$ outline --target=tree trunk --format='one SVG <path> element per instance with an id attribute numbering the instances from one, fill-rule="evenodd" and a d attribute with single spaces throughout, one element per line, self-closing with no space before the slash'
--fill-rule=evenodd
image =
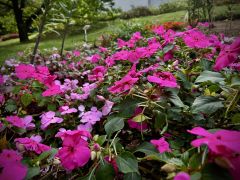
<path id="1" fill-rule="evenodd" d="M 18 0 L 11 0 L 14 12 L 15 18 L 17 25 L 20 41 L 20 42 L 24 42 L 29 41 L 27 28 L 26 24 L 23 19 L 23 10 L 21 6 L 19 5 Z"/>

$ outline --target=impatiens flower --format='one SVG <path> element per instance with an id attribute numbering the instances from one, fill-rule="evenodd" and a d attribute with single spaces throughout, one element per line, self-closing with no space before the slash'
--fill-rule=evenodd
<path id="1" fill-rule="evenodd" d="M 216 131 L 215 133 L 211 133 L 204 129 L 200 127 L 196 127 L 191 130 L 188 130 L 189 133 L 194 134 L 200 136 L 202 136 L 202 138 L 197 139 L 191 142 L 192 146 L 197 147 L 202 146 L 200 145 L 206 144 L 212 152 L 223 155 L 230 152 L 228 151 L 230 151 L 238 153 L 240 152 L 240 131 L 220 130 Z"/>
<path id="2" fill-rule="evenodd" d="M 87 60 L 91 61 L 93 63 L 97 63 L 101 58 L 102 57 L 98 54 L 96 54 L 92 55 L 92 56 L 87 58 Z"/>
<path id="3" fill-rule="evenodd" d="M 22 120 L 24 123 L 27 130 L 31 130 L 35 128 L 35 124 L 33 123 L 32 122 L 33 119 L 32 116 L 28 115 L 29 116 L 24 116 L 26 117 L 22 118 Z"/>
<path id="4" fill-rule="evenodd" d="M 23 79 L 32 78 L 35 73 L 36 72 L 34 67 L 31 65 L 23 64 L 18 65 L 16 68 L 15 66 L 15 71 L 16 75 L 19 79 Z"/>
<path id="5" fill-rule="evenodd" d="M 107 48 L 103 47 L 99 47 L 99 51 L 103 53 L 107 52 L 109 50 Z"/>
<path id="6" fill-rule="evenodd" d="M 150 141 L 151 143 L 152 144 L 157 148 L 160 153 L 169 152 L 171 152 L 171 150 L 169 146 L 168 142 L 166 142 L 164 137 L 163 137 L 158 140 L 152 140 Z"/>
<path id="7" fill-rule="evenodd" d="M 0 85 L 3 85 L 4 83 L 4 79 L 2 75 L 0 73 Z"/>
<path id="8" fill-rule="evenodd" d="M 14 126 L 16 126 L 16 127 L 25 129 L 26 127 L 24 121 L 22 120 L 23 119 L 17 116 L 8 116 L 7 115 L 6 120 Z"/>
<path id="9" fill-rule="evenodd" d="M 237 61 L 238 57 L 240 54 L 240 37 L 239 37 L 230 45 L 228 45 L 224 46 L 219 55 L 214 66 L 214 70 L 217 71 L 219 71 L 233 63 L 235 63 Z"/>
<path id="10" fill-rule="evenodd" d="M 195 29 L 196 30 L 189 30 L 189 32 L 183 37 L 185 38 L 183 38 L 186 45 L 191 48 L 206 48 L 210 46 L 210 43 L 208 39 L 205 34 L 202 33 L 202 32 Z"/>
<path id="11" fill-rule="evenodd" d="M 75 57 L 79 57 L 80 55 L 80 51 L 76 50 L 75 51 L 74 49 L 73 54 Z"/>
<path id="12" fill-rule="evenodd" d="M 36 136 L 32 135 L 29 139 L 28 137 L 22 138 L 16 138 L 15 141 L 17 144 L 17 146 L 22 145 L 23 145 L 26 150 L 29 151 L 33 151 L 38 154 L 41 154 L 42 152 L 49 151 L 51 148 L 48 146 L 41 143 L 40 143 L 42 139 L 41 136 L 37 135 Z"/>
<path id="13" fill-rule="evenodd" d="M 89 123 L 85 123 L 87 124 L 81 124 L 77 126 L 77 128 L 78 130 L 91 132 L 92 130 L 93 129 L 91 124 Z M 83 139 L 84 139 L 84 138 L 83 137 Z"/>
<path id="14" fill-rule="evenodd" d="M 27 173 L 27 167 L 21 163 L 22 158 L 20 154 L 17 152 L 13 150 L 9 150 L 5 149 L 1 152 L 0 157 L 0 168 L 1 170 L 0 175 L 0 179 L 5 180 L 22 180 L 26 177 Z"/>
<path id="15" fill-rule="evenodd" d="M 63 121 L 63 119 L 55 116 L 55 112 L 51 111 L 50 111 L 48 112 L 47 112 L 43 114 L 39 117 L 41 117 L 41 129 L 45 129 L 51 124 L 58 123 L 62 123 Z"/>
<path id="16" fill-rule="evenodd" d="M 62 93 L 62 89 L 61 91 L 60 86 L 56 85 L 55 85 L 51 87 L 46 90 L 42 93 L 42 96 L 46 97 L 51 96 L 57 95 Z"/>
<path id="17" fill-rule="evenodd" d="M 66 79 L 65 78 L 64 83 L 65 84 L 61 85 L 61 90 L 65 91 L 64 92 L 68 91 L 72 91 L 78 88 L 77 83 L 78 85 L 78 80 L 74 80 Z"/>
<path id="18" fill-rule="evenodd" d="M 69 108 L 69 106 L 61 106 L 60 109 L 61 115 L 69 114 L 77 112 L 77 109 L 73 108 Z"/>
<path id="19" fill-rule="evenodd" d="M 167 87 L 174 88 L 178 86 L 177 83 L 176 78 L 169 72 L 158 72 L 160 73 L 155 73 L 154 76 L 148 75 L 150 76 L 147 76 L 148 81 L 151 82 L 155 83 L 162 87 Z"/>
<path id="20" fill-rule="evenodd" d="M 102 108 L 102 115 L 104 116 L 108 115 L 111 111 L 112 107 L 113 107 L 114 103 L 108 100 L 107 100 L 102 96 L 97 95 L 97 97 L 100 101 L 104 101 L 105 103 L 103 107 Z"/>
<path id="21" fill-rule="evenodd" d="M 133 86 L 138 80 L 138 78 L 132 78 L 132 77 L 128 75 L 124 77 L 120 80 L 115 82 L 114 85 L 108 88 L 108 91 L 112 93 L 113 94 L 122 93 L 127 91 L 131 89 Z"/>
<path id="22" fill-rule="evenodd" d="M 92 73 L 88 75 L 88 80 L 91 81 L 102 81 L 104 78 L 104 76 L 106 72 L 106 68 L 103 66 L 99 66 L 95 67 L 92 71 Z"/>
<path id="23" fill-rule="evenodd" d="M 87 135 L 88 137 L 90 136 L 89 132 L 85 131 L 73 130 L 75 131 L 67 131 L 62 133 L 57 136 L 58 138 L 60 135 L 61 139 L 62 137 L 63 143 L 61 150 L 60 148 L 56 156 L 59 157 L 62 165 L 66 170 L 72 170 L 79 167 L 83 167 L 89 160 L 91 155 L 91 152 L 88 146 L 88 143 L 81 137 Z"/>
<path id="24" fill-rule="evenodd" d="M 174 178 L 174 180 L 190 180 L 190 178 L 189 174 L 188 174 L 184 172 L 179 172 Z"/>
<path id="25" fill-rule="evenodd" d="M 148 124 L 146 122 L 142 122 L 141 124 L 141 122 L 137 122 L 133 121 L 133 118 L 142 113 L 143 110 L 141 109 L 143 108 L 137 107 L 135 110 L 133 117 L 127 121 L 130 128 L 136 129 L 140 131 L 144 131 L 144 130 L 148 129 Z"/>
<path id="26" fill-rule="evenodd" d="M 4 94 L 1 94 L 0 92 L 0 106 L 4 104 L 5 103 L 5 99 Z"/>
<path id="27" fill-rule="evenodd" d="M 91 110 L 92 111 L 88 111 L 83 114 L 80 121 L 83 123 L 89 123 L 93 125 L 97 123 L 96 122 L 100 121 L 100 120 L 102 116 L 102 112 L 98 111 L 96 107 L 92 107 Z"/>

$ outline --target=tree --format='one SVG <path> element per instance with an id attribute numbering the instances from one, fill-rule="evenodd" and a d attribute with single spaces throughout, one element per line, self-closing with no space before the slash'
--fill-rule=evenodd
<path id="1" fill-rule="evenodd" d="M 3 9 L 11 10 L 14 14 L 15 19 L 17 26 L 18 31 L 20 40 L 20 42 L 25 42 L 29 40 L 28 36 L 28 32 L 29 32 L 34 19 L 36 19 L 38 15 L 40 15 L 42 12 L 41 8 L 44 8 L 44 5 L 42 1 L 43 0 L 2 0 L 0 2 L 0 8 Z"/>

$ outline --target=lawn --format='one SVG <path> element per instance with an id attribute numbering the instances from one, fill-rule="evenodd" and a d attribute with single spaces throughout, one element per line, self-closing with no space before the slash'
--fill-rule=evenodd
<path id="1" fill-rule="evenodd" d="M 117 30 L 123 22 L 129 21 L 130 22 L 146 24 L 149 23 L 160 23 L 170 21 L 183 21 L 186 11 L 177 11 L 179 12 L 168 13 L 155 16 L 150 16 L 138 18 L 134 18 L 130 20 L 120 20 L 118 19 L 113 21 L 105 22 L 100 22 L 92 27 L 92 28 L 89 32 L 88 38 L 90 42 L 94 42 L 101 34 Z M 6 58 L 11 58 L 15 56 L 17 52 L 22 51 L 33 48 L 34 44 L 34 36 L 30 36 L 31 41 L 27 43 L 19 43 L 17 39 L 9 40 L 4 42 L 0 42 L 0 65 Z M 83 32 L 81 27 L 74 27 L 75 30 L 69 34 L 66 40 L 65 49 L 73 49 L 83 43 Z M 61 44 L 61 38 L 55 35 L 50 34 L 45 37 L 40 44 L 40 50 L 48 49 L 54 47 L 59 48 Z M 215 12 L 218 16 L 225 13 L 228 7 L 225 6 L 216 7 Z M 234 10 L 235 8 L 234 14 L 240 14 L 240 4 L 234 6 Z"/>

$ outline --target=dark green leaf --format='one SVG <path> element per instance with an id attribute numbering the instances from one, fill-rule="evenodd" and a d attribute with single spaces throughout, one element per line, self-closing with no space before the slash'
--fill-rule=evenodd
<path id="1" fill-rule="evenodd" d="M 137 173 L 128 173 L 123 175 L 125 176 L 124 177 L 123 176 L 124 180 L 141 180 L 141 176 Z"/>
<path id="2" fill-rule="evenodd" d="M 175 91 L 169 91 L 168 99 L 169 97 L 169 99 L 175 106 L 180 107 L 184 107 L 184 104 L 183 103 L 177 94 L 177 92 Z"/>
<path id="3" fill-rule="evenodd" d="M 201 165 L 202 155 L 200 154 L 195 154 L 192 156 L 191 157 L 189 161 L 189 165 L 188 163 L 189 167 L 189 168 L 194 169 L 198 169 Z"/>
<path id="4" fill-rule="evenodd" d="M 33 97 L 31 94 L 25 94 L 21 96 L 21 101 L 22 103 L 25 107 L 29 105 L 30 104 L 31 104 Z"/>
<path id="5" fill-rule="evenodd" d="M 224 77 L 219 73 L 217 72 L 207 71 L 203 71 L 200 75 L 196 80 L 195 83 L 198 83 L 205 82 L 209 81 L 213 83 L 218 83 L 224 81 Z"/>
<path id="6" fill-rule="evenodd" d="M 54 158 L 54 157 L 58 150 L 54 148 L 50 149 L 52 150 L 46 151 L 44 152 L 37 157 L 38 161 L 39 161 L 43 160 L 47 158 L 51 159 Z"/>
<path id="7" fill-rule="evenodd" d="M 182 82 L 185 89 L 191 89 L 192 85 L 192 83 L 188 80 L 186 76 L 182 71 L 178 71 L 177 73 L 177 77 L 180 78 L 180 79 Z"/>
<path id="8" fill-rule="evenodd" d="M 212 68 L 212 62 L 207 59 L 202 59 L 200 62 L 200 64 L 204 71 L 205 70 L 211 70 Z"/>
<path id="9" fill-rule="evenodd" d="M 123 118 L 119 117 L 114 117 L 114 118 L 107 120 L 109 121 L 105 124 L 104 128 L 108 136 L 109 135 L 113 133 L 122 129 L 123 129 L 124 125 L 124 123 Z"/>
<path id="10" fill-rule="evenodd" d="M 115 173 L 112 165 L 105 163 L 103 165 L 102 163 L 96 171 L 96 179 L 99 180 L 113 180 L 115 176 Z"/>
<path id="11" fill-rule="evenodd" d="M 134 155 L 129 152 L 124 152 L 119 155 L 118 155 L 116 160 L 118 167 L 121 172 L 126 174 L 127 173 L 138 172 L 138 164 L 137 160 Z"/>
<path id="12" fill-rule="evenodd" d="M 103 145 L 106 140 L 107 136 L 108 135 L 102 135 L 98 137 L 97 142 L 100 146 Z"/>
<path id="13" fill-rule="evenodd" d="M 35 176 L 39 174 L 40 174 L 40 168 L 38 167 L 29 167 L 27 173 L 26 178 L 25 176 L 25 180 L 29 180 L 33 178 Z"/>
<path id="14" fill-rule="evenodd" d="M 196 98 L 192 105 L 192 109 L 193 113 L 197 113 L 202 112 L 206 114 L 211 114 L 215 112 L 219 109 L 224 107 L 223 102 L 216 97 L 210 96 L 200 96 Z"/>
<path id="15" fill-rule="evenodd" d="M 146 142 L 142 143 L 140 146 L 139 145 L 135 151 L 136 152 L 142 152 L 146 154 L 147 155 L 155 154 L 158 153 L 156 149 L 152 144 L 148 142 Z"/>
<path id="16" fill-rule="evenodd" d="M 240 123 L 240 113 L 236 113 L 238 114 L 234 114 L 232 118 L 231 117 L 232 123 Z"/>
<path id="17" fill-rule="evenodd" d="M 202 173 L 202 175 L 201 179 L 206 180 L 232 180 L 231 176 L 228 171 L 229 170 L 220 167 L 214 164 L 208 164 L 203 168 Z"/>

